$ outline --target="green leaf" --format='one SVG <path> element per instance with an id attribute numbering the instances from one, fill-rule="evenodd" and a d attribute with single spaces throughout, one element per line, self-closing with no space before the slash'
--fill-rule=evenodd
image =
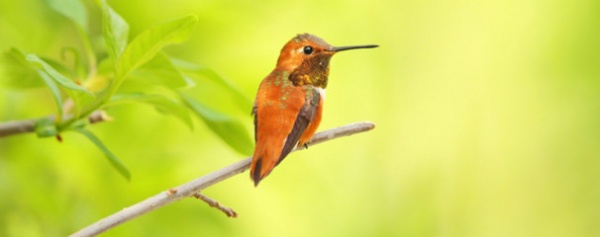
<path id="1" fill-rule="evenodd" d="M 68 18 L 72 21 L 85 32 L 88 32 L 88 23 L 87 12 L 84 4 L 79 0 L 47 0 L 50 7 L 57 12 Z"/>
<path id="2" fill-rule="evenodd" d="M 182 60 L 181 59 L 171 58 L 172 63 L 182 72 L 193 73 L 210 80 L 225 88 L 229 90 L 234 94 L 236 101 L 240 108 L 244 109 L 248 109 L 252 106 L 252 102 L 233 81 L 221 75 L 214 70 L 207 67 Z"/>
<path id="3" fill-rule="evenodd" d="M 249 155 L 253 152 L 253 143 L 246 129 L 242 123 L 224 114 L 218 112 L 209 108 L 185 94 L 180 94 L 188 106 L 207 124 L 209 128 L 225 141 L 232 148 L 242 154 Z"/>
<path id="4" fill-rule="evenodd" d="M 86 105 L 94 103 L 98 103 L 98 101 L 95 101 L 93 97 L 78 91 L 73 91 L 67 90 L 66 92 L 71 99 L 73 100 L 74 104 L 74 108 L 72 112 L 75 118 L 80 118 L 80 116 L 82 112 L 82 108 Z M 71 111 L 66 111 L 67 113 L 71 113 Z"/>
<path id="5" fill-rule="evenodd" d="M 3 52 L 0 56 L 0 86 L 19 89 L 31 88 L 40 87 L 44 85 L 44 83 L 38 79 L 38 74 L 35 69 L 31 67 L 30 63 L 25 60 L 25 55 L 17 49 L 11 48 L 10 50 Z"/>
<path id="6" fill-rule="evenodd" d="M 102 9 L 103 21 L 103 32 L 105 41 L 108 51 L 109 56 L 114 64 L 116 70 L 118 60 L 127 45 L 129 31 L 129 27 L 126 21 L 109 6 L 108 5 L 105 0 L 101 0 L 100 3 Z"/>
<path id="7" fill-rule="evenodd" d="M 87 60 L 88 66 L 90 69 L 96 66 L 96 56 L 92 46 L 89 34 L 88 19 L 88 12 L 83 0 L 45 0 L 51 8 L 65 17 L 71 20 L 75 25 L 75 27 L 81 39 L 81 43 L 83 44 L 83 49 Z M 85 77 L 85 68 L 81 65 L 83 65 L 80 60 L 79 53 L 74 47 L 67 47 L 62 50 L 63 61 L 67 52 L 72 53 L 74 57 L 73 61 L 74 63 L 73 68 L 77 77 L 81 78 Z M 90 73 L 94 74 L 93 70 Z"/>
<path id="8" fill-rule="evenodd" d="M 39 76 L 48 87 L 55 101 L 57 107 L 57 111 L 58 121 L 62 121 L 63 111 L 63 104 L 59 89 L 58 87 L 52 78 L 45 72 L 41 70 L 38 70 L 38 74 Z"/>
<path id="9" fill-rule="evenodd" d="M 27 57 L 27 59 L 30 63 L 38 68 L 38 71 L 43 72 L 39 74 L 52 91 L 53 95 L 55 99 L 60 98 L 60 94 L 56 90 L 55 85 L 47 81 L 48 76 L 55 82 L 65 90 L 65 91 L 74 102 L 74 114 L 77 118 L 80 114 L 80 110 L 83 104 L 91 102 L 94 96 L 95 95 L 84 88 L 78 85 L 71 80 L 60 73 L 56 69 L 46 62 L 35 55 L 29 54 Z M 59 121 L 63 118 L 59 117 Z M 60 104 L 59 107 L 63 107 Z M 57 104 L 59 101 L 57 99 Z"/>
<path id="10" fill-rule="evenodd" d="M 115 70 L 113 64 L 114 66 L 113 60 L 110 58 L 108 57 L 103 59 L 98 63 L 97 68 L 97 73 L 101 75 L 110 75 L 115 72 L 113 71 Z"/>
<path id="11" fill-rule="evenodd" d="M 117 72 L 116 74 L 119 81 L 115 84 L 119 85 L 129 73 L 150 60 L 165 46 L 171 44 L 180 43 L 187 39 L 192 31 L 197 21 L 197 17 L 193 16 L 189 16 L 164 23 L 149 29 L 143 32 L 134 39 L 127 47 L 117 63 Z"/>
<path id="12" fill-rule="evenodd" d="M 168 113 L 173 115 L 180 119 L 191 129 L 193 129 L 193 124 L 189 113 L 186 107 L 161 95 L 157 94 L 143 94 L 140 93 L 136 94 L 121 94 L 113 96 L 109 103 L 105 105 L 107 107 L 116 105 L 121 103 L 130 102 L 141 102 L 149 104 L 154 106 L 160 111 Z"/>
<path id="13" fill-rule="evenodd" d="M 72 64 L 73 71 L 69 73 L 73 76 L 71 77 L 80 78 L 84 78 L 85 76 L 85 68 L 81 65 L 80 58 L 80 53 L 77 48 L 73 47 L 64 47 L 61 51 L 61 60 L 65 61 L 69 60 L 72 61 L 73 65 Z M 52 64 L 50 60 L 42 57 L 42 59 L 48 63 L 52 66 L 56 68 L 56 66 Z M 70 59 L 68 58 L 73 57 Z"/>
<path id="14" fill-rule="evenodd" d="M 44 118 L 37 121 L 34 126 L 35 133 L 36 133 L 38 137 L 53 137 L 57 135 L 58 133 L 55 123 L 49 118 Z"/>
<path id="15" fill-rule="evenodd" d="M 56 82 L 65 89 L 70 90 L 74 90 L 84 92 L 92 96 L 93 94 L 82 87 L 76 84 L 71 80 L 67 78 L 60 73 L 55 69 L 43 60 L 37 56 L 32 54 L 28 54 L 26 58 L 30 63 L 35 66 L 40 67 Z"/>
<path id="16" fill-rule="evenodd" d="M 60 62 L 53 59 L 41 56 L 39 58 L 51 67 L 53 68 L 59 73 L 64 75 L 70 73 L 66 66 Z"/>
<path id="17" fill-rule="evenodd" d="M 144 83 L 148 84 L 165 86 L 165 87 L 173 89 L 180 88 L 188 86 L 194 82 L 189 82 L 183 74 L 176 68 L 173 65 L 169 58 L 163 53 L 158 53 L 154 58 L 136 70 L 132 72 L 131 79 L 128 79 L 128 82 L 132 80 L 137 80 Z"/>
<path id="18" fill-rule="evenodd" d="M 87 130 L 83 128 L 74 129 L 85 136 L 101 150 L 104 154 L 112 166 L 125 178 L 129 181 L 131 177 L 130 178 L 130 173 L 124 164 L 105 146 L 94 134 Z"/>

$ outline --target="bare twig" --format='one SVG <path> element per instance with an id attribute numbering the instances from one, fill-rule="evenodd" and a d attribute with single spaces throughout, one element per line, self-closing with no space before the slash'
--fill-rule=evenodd
<path id="1" fill-rule="evenodd" d="M 209 197 L 198 192 L 193 194 L 193 198 L 194 197 L 207 203 L 209 206 L 214 207 L 220 210 L 225 213 L 228 217 L 232 217 L 235 218 L 237 217 L 237 213 L 231 208 L 222 205 L 217 201 Z"/>
<path id="2" fill-rule="evenodd" d="M 11 121 L 0 124 L 0 137 L 4 137 L 24 133 L 35 132 L 35 123 L 41 119 L 33 119 L 31 120 Z M 103 111 L 96 111 L 88 117 L 89 122 L 93 124 L 94 123 L 105 121 L 109 118 Z M 55 117 L 51 116 L 49 118 L 53 119 Z"/>
<path id="3" fill-rule="evenodd" d="M 169 189 L 138 203 L 133 205 L 102 219 L 95 223 L 86 227 L 71 235 L 72 236 L 94 236 L 106 231 L 118 225 L 156 209 L 179 200 L 185 197 L 191 196 L 210 186 L 242 172 L 248 169 L 252 158 L 248 158 L 241 160 L 221 169 L 208 174 L 174 188 Z M 360 122 L 320 132 L 315 135 L 308 145 L 310 146 L 336 138 L 350 135 L 362 132 L 368 131 L 374 128 L 374 124 L 369 122 Z M 298 150 L 304 147 L 300 147 Z"/>

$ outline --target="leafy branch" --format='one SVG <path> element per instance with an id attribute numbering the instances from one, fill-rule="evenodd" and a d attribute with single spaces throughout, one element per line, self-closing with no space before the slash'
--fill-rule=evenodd
<path id="1" fill-rule="evenodd" d="M 52 124 L 55 119 L 53 116 L 50 116 L 45 118 L 37 119 L 14 121 L 5 122 L 0 124 L 0 137 L 5 137 L 24 133 L 28 133 L 35 132 L 39 134 L 47 134 L 52 137 L 57 132 L 44 132 L 38 130 L 41 129 L 48 128 L 45 126 L 39 124 L 47 123 Z M 101 111 L 97 111 L 89 116 L 87 122 L 90 124 L 111 120 L 105 113 Z M 52 126 L 49 127 L 54 130 Z"/>
<path id="2" fill-rule="evenodd" d="M 67 46 L 62 50 L 61 61 L 12 48 L 5 52 L 0 59 L 0 84 L 16 89 L 44 87 L 49 91 L 56 108 L 54 114 L 37 119 L 12 121 L 0 123 L 0 138 L 25 133 L 35 133 L 39 138 L 55 137 L 62 142 L 61 134 L 65 132 L 77 132 L 94 144 L 104 155 L 117 172 L 125 178 L 130 180 L 131 174 L 123 162 L 87 127 L 94 123 L 111 120 L 105 111 L 112 107 L 135 103 L 151 105 L 159 111 L 176 117 L 189 127 L 193 128 L 192 114 L 206 123 L 210 129 L 235 150 L 248 156 L 253 150 L 253 143 L 244 125 L 232 116 L 211 108 L 200 101 L 203 95 L 194 95 L 192 89 L 203 80 L 207 80 L 219 86 L 224 93 L 229 93 L 242 110 L 250 108 L 251 102 L 234 83 L 210 68 L 172 57 L 162 51 L 166 46 L 183 42 L 188 38 L 197 22 L 195 15 L 184 17 L 153 26 L 129 41 L 129 26 L 123 18 L 103 0 L 96 0 L 96 5 L 101 11 L 103 46 L 93 45 L 97 42 L 90 39 L 98 36 L 91 35 L 88 25 L 95 22 L 88 17 L 85 5 L 79 0 L 48 0 L 49 7 L 72 23 L 81 39 L 81 53 L 77 47 Z M 238 216 L 235 211 L 200 193 L 201 190 L 248 169 L 250 162 L 250 157 L 180 186 L 168 190 L 123 210 L 77 232 L 73 236 L 87 236 L 96 235 L 143 214 L 186 197 L 193 197 L 203 201 L 232 217 Z M 309 144 L 314 145 L 327 140 L 370 130 L 375 125 L 364 122 L 345 126 L 318 133 Z M 69 64 L 62 62 L 66 55 L 71 55 L 74 61 Z"/>
<path id="3" fill-rule="evenodd" d="M 78 131 L 96 145 L 105 155 L 110 163 L 122 176 L 129 178 L 129 172 L 122 161 L 104 145 L 99 137 L 86 128 L 90 123 L 89 119 L 111 107 L 132 103 L 141 103 L 151 105 L 161 112 L 177 117 L 189 127 L 193 128 L 192 114 L 207 123 L 211 129 L 229 145 L 237 151 L 244 154 L 250 154 L 252 150 L 252 141 L 250 135 L 241 122 L 226 114 L 208 107 L 194 97 L 192 91 L 197 83 L 203 80 L 217 81 L 222 91 L 235 97 L 242 107 L 249 108 L 249 99 L 230 81 L 204 66 L 171 57 L 162 51 L 164 47 L 186 41 L 198 21 L 196 16 L 187 16 L 156 25 L 144 31 L 129 41 L 129 26 L 123 18 L 103 0 L 96 0 L 94 6 L 101 10 L 101 19 L 90 19 L 85 4 L 80 0 L 47 0 L 48 6 L 71 22 L 76 29 L 81 42 L 81 53 L 76 47 L 66 46 L 62 52 L 62 61 L 67 53 L 73 55 L 75 63 L 68 64 L 50 58 L 12 48 L 5 52 L 0 59 L 0 84 L 15 89 L 25 89 L 45 86 L 51 93 L 56 109 L 55 114 L 39 119 L 0 123 L 0 137 L 18 134 L 25 132 L 34 132 L 40 137 L 56 137 L 60 140 L 60 133 Z M 97 45 L 91 39 L 99 36 L 91 34 L 88 25 L 98 21 L 102 21 L 102 32 L 100 36 L 105 40 Z"/>

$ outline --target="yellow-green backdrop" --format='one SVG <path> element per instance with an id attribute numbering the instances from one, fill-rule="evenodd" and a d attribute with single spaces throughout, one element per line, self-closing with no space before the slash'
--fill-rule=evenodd
<path id="1" fill-rule="evenodd" d="M 292 154 L 256 189 L 245 172 L 206 190 L 206 194 L 235 209 L 240 216 L 233 220 L 193 198 L 162 208 L 107 232 L 104 236 L 596 236 L 600 233 L 600 2 L 596 0 L 514 1 L 287 1 L 129 1 L 108 1 L 130 23 L 132 36 L 157 23 L 193 13 L 200 20 L 188 42 L 167 48 L 169 54 L 211 67 L 233 80 L 252 99 L 261 79 L 273 69 L 282 45 L 297 33 L 311 32 L 334 45 L 379 44 L 381 48 L 340 53 L 333 58 L 321 130 L 367 119 L 377 124 L 375 131 L 334 141 Z M 199 120 L 192 132 L 174 117 L 164 116 L 147 106 L 127 105 L 107 111 L 114 121 L 89 127 L 129 166 L 133 177 L 129 183 L 108 165 L 101 152 L 79 134 L 65 133 L 63 143 L 29 134 L 0 139 L 0 236 L 65 236 L 103 217 L 154 194 L 244 158 L 229 148 Z M 62 47 L 79 44 L 73 26 L 39 0 L 9 1 L 0 1 L 0 49 L 16 48 L 48 57 L 58 57 Z M 0 87 L 0 121 L 40 117 L 54 112 L 54 105 L 47 89 L 20 91 Z M 252 131 L 250 112 L 225 103 L 220 109 L 235 115 Z"/>

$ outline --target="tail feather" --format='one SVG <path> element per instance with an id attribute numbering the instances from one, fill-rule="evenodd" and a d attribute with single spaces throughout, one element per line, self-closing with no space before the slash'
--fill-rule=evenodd
<path id="1" fill-rule="evenodd" d="M 284 143 L 283 140 L 286 138 L 282 137 L 283 138 L 274 138 L 259 140 L 255 148 L 250 168 L 250 174 L 251 178 L 254 182 L 256 187 L 260 181 L 270 174 L 273 169 L 278 165 L 282 152 L 281 150 Z"/>
<path id="2" fill-rule="evenodd" d="M 276 161 L 272 160 L 270 160 L 267 158 L 263 156 L 262 156 L 253 161 L 251 167 L 251 174 L 250 172 L 251 177 L 254 182 L 255 186 L 257 186 L 259 182 L 267 176 L 269 175 L 269 174 L 273 169 L 276 165 Z"/>
<path id="3" fill-rule="evenodd" d="M 254 182 L 255 186 L 270 173 L 277 164 L 277 160 L 278 156 L 274 156 L 268 149 L 259 149 L 255 151 L 251 165 L 250 170 L 250 174 L 251 178 Z M 277 155 L 279 154 L 274 154 Z"/>
<path id="4" fill-rule="evenodd" d="M 257 162 L 253 162 L 253 164 L 251 168 L 251 178 L 253 179 L 255 187 L 256 187 L 262 178 L 261 177 L 262 161 L 262 157 L 260 157 L 255 161 Z"/>

